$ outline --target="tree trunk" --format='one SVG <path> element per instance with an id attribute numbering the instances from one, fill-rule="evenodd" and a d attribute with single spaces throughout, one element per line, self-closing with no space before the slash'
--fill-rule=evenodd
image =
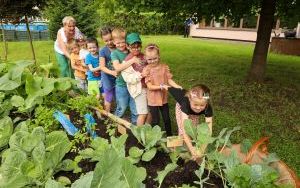
<path id="1" fill-rule="evenodd" d="M 252 59 L 252 62 L 250 70 L 247 77 L 247 81 L 261 82 L 265 79 L 264 78 L 266 67 L 266 62 L 267 58 L 270 39 L 273 25 L 274 17 L 275 10 L 276 0 L 263 0 L 262 3 L 260 17 L 258 29 L 257 34 L 257 38 L 255 47 Z"/>
<path id="2" fill-rule="evenodd" d="M 6 42 L 5 32 L 2 20 L 1 22 L 2 31 L 4 46 L 4 59 L 6 62 L 7 59 L 8 49 L 7 40 Z"/>
<path id="3" fill-rule="evenodd" d="M 30 43 L 32 53 L 33 57 L 33 60 L 36 67 L 36 71 L 37 69 L 37 65 L 36 60 L 35 53 L 32 41 L 32 38 L 28 22 L 28 18 L 26 14 L 25 17 L 26 26 L 27 30 Z"/>

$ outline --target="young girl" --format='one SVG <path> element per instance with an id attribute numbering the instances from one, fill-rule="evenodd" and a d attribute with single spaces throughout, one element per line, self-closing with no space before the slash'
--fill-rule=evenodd
<path id="1" fill-rule="evenodd" d="M 210 130 L 210 135 L 212 132 L 212 119 L 213 113 L 211 105 L 209 103 L 210 90 L 207 86 L 200 84 L 193 87 L 186 92 L 185 90 L 171 87 L 169 89 L 170 94 L 173 96 L 176 101 L 176 118 L 178 129 L 179 136 L 182 136 L 184 140 L 194 159 L 200 158 L 196 152 L 192 144 L 190 137 L 185 133 L 184 126 L 184 121 L 187 119 L 191 119 L 193 124 L 197 125 L 199 121 L 199 116 L 203 114 L 205 117 L 205 121 L 208 125 Z"/>
<path id="2" fill-rule="evenodd" d="M 102 28 L 99 32 L 100 36 L 102 39 L 105 45 L 100 51 L 100 57 L 101 77 L 101 81 L 105 96 L 104 99 L 104 107 L 107 112 L 110 112 L 111 108 L 111 104 L 114 98 L 115 94 L 115 81 L 117 76 L 117 72 L 113 69 L 111 59 L 111 52 L 116 49 L 112 39 L 111 29 L 109 28 Z"/>
<path id="3" fill-rule="evenodd" d="M 167 99 L 168 95 L 167 91 L 170 86 L 177 88 L 182 88 L 178 85 L 172 80 L 172 75 L 169 70 L 169 67 L 165 64 L 160 64 L 160 54 L 159 47 L 154 44 L 148 44 L 145 49 L 145 58 L 148 64 L 144 69 L 142 74 L 145 78 L 145 81 L 148 89 L 147 94 L 148 105 L 151 113 L 152 119 L 151 125 L 158 125 L 160 120 L 159 111 L 161 112 L 165 127 L 166 132 L 168 136 L 172 135 L 171 127 L 171 123 L 169 113 L 169 108 Z"/>
<path id="4" fill-rule="evenodd" d="M 99 60 L 99 52 L 98 43 L 96 39 L 94 38 L 88 38 L 87 41 L 87 47 L 90 53 L 86 56 L 85 62 L 89 69 L 87 72 L 88 88 L 88 94 L 92 95 L 96 95 L 96 99 L 100 99 L 100 94 L 101 78 Z"/>
<path id="5" fill-rule="evenodd" d="M 71 66 L 74 71 L 75 80 L 79 81 L 78 82 L 77 87 L 85 91 L 86 91 L 87 87 L 86 79 L 86 75 L 85 74 L 87 70 L 87 68 L 83 63 L 81 59 L 80 61 L 79 52 L 79 47 L 78 43 L 74 42 L 70 47 L 72 52 L 70 56 L 71 56 Z"/>

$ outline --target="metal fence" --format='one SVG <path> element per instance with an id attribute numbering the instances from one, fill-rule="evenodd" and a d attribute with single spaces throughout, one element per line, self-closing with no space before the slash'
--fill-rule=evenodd
<path id="1" fill-rule="evenodd" d="M 23 31 L 9 30 L 4 30 L 5 34 L 5 37 L 6 41 L 29 41 L 29 37 L 27 31 Z M 50 40 L 50 34 L 48 30 L 44 31 L 31 31 L 31 34 L 32 40 L 39 41 L 46 40 Z M 0 30 L 1 37 L 3 34 L 3 30 Z M 2 36 L 1 38 L 1 42 L 3 40 Z"/>

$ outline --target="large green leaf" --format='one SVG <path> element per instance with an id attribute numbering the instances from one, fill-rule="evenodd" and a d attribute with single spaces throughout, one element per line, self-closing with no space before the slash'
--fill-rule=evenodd
<path id="1" fill-rule="evenodd" d="M 157 151 L 157 149 L 155 148 L 153 148 L 149 150 L 146 150 L 142 156 L 142 160 L 147 162 L 153 159 Z"/>
<path id="2" fill-rule="evenodd" d="M 160 171 L 156 173 L 158 174 L 157 177 L 154 179 L 159 182 L 159 188 L 160 188 L 164 179 L 167 175 L 168 173 L 174 170 L 175 170 L 175 169 L 178 165 L 174 163 L 171 163 L 167 165 L 163 171 Z"/>
<path id="3" fill-rule="evenodd" d="M 5 74 L 0 78 L 0 90 L 7 91 L 15 89 L 21 85 L 22 81 L 22 75 L 24 71 L 25 68 L 33 64 L 32 62 L 21 61 L 14 63 L 10 68 L 9 66 L 8 72 Z"/>
<path id="4" fill-rule="evenodd" d="M 84 159 L 91 158 L 92 161 L 100 161 L 100 159 L 105 152 L 110 148 L 110 146 L 107 139 L 101 138 L 102 137 L 98 137 L 93 140 L 92 139 L 91 146 L 93 148 L 88 148 L 81 151 L 79 153 Z"/>
<path id="5" fill-rule="evenodd" d="M 111 144 L 112 148 L 114 148 L 118 153 L 120 157 L 125 157 L 125 143 L 127 139 L 128 135 L 126 134 L 124 134 L 117 138 L 113 137 L 111 137 Z"/>
<path id="6" fill-rule="evenodd" d="M 43 169 L 42 164 L 36 163 L 32 162 L 34 161 L 27 160 L 23 162 L 20 167 L 22 174 L 33 179 L 37 179 L 43 175 Z"/>
<path id="7" fill-rule="evenodd" d="M 61 161 L 64 156 L 71 148 L 71 144 L 65 132 L 61 131 L 53 131 L 48 135 L 46 136 L 45 145 L 46 149 L 45 160 L 44 169 L 55 169 L 55 168 Z"/>
<path id="8" fill-rule="evenodd" d="M 71 79 L 72 78 L 60 78 L 56 79 L 56 81 L 54 85 L 56 87 L 54 88 L 61 91 L 65 91 L 71 88 L 72 84 L 76 84 L 76 81 Z"/>
<path id="9" fill-rule="evenodd" d="M 88 172 L 88 173 L 81 177 L 79 178 L 81 179 L 76 180 L 71 186 L 71 188 L 89 188 L 91 187 L 91 183 L 93 178 L 94 172 L 92 171 L 93 172 Z"/>
<path id="10" fill-rule="evenodd" d="M 196 140 L 197 136 L 197 134 L 196 127 L 195 127 L 190 119 L 186 119 L 185 121 L 184 119 L 184 128 L 187 134 L 194 140 Z"/>
<path id="11" fill-rule="evenodd" d="M 0 179 L 1 177 L 0 184 L 0 188 L 5 188 L 9 187 L 18 188 L 24 187 L 27 183 L 28 182 L 28 178 L 21 173 L 21 165 L 27 160 L 27 156 L 25 152 L 16 148 L 17 149 L 9 149 L 5 151 L 2 155 L 2 159 L 0 171 Z"/>
<path id="12" fill-rule="evenodd" d="M 0 120 L 0 148 L 8 144 L 10 138 L 13 132 L 13 123 L 10 117 L 7 116 L 1 119 Z"/>
<path id="13" fill-rule="evenodd" d="M 34 76 L 27 76 L 26 81 L 25 89 L 27 94 L 30 96 L 45 96 L 52 92 L 54 88 L 55 79 L 51 78 L 42 77 Z"/>
<path id="14" fill-rule="evenodd" d="M 24 98 L 20 96 L 16 95 L 12 96 L 11 100 L 10 98 L 12 106 L 17 107 L 23 106 L 25 103 Z"/>
<path id="15" fill-rule="evenodd" d="M 121 187 L 132 188 L 138 188 L 142 187 L 143 183 L 141 182 L 144 181 L 146 177 L 146 170 L 142 167 L 137 167 L 130 162 L 129 160 L 125 159 L 122 162 L 122 174 L 121 179 L 123 183 L 123 186 Z"/>
<path id="16" fill-rule="evenodd" d="M 121 175 L 121 171 L 122 163 L 120 158 L 117 152 L 113 149 L 108 149 L 104 154 L 99 162 L 98 162 L 94 171 L 94 175 L 92 180 L 91 187 L 96 188 L 118 188 L 122 187 L 122 182 L 118 179 Z"/>
<path id="17" fill-rule="evenodd" d="M 143 150 L 139 149 L 140 148 L 133 146 L 135 147 L 131 147 L 129 150 L 129 156 L 133 158 L 138 158 L 142 156 L 143 152 Z"/>
<path id="18" fill-rule="evenodd" d="M 158 125 L 153 127 L 151 125 L 147 124 L 143 126 L 133 126 L 131 129 L 133 134 L 138 140 L 147 150 L 155 146 L 161 139 L 163 135 L 163 133 Z"/>
<path id="19" fill-rule="evenodd" d="M 65 188 L 61 183 L 51 179 L 48 179 L 45 185 L 45 188 Z"/>
<path id="20" fill-rule="evenodd" d="M 41 127 L 36 127 L 32 132 L 32 133 L 25 136 L 21 139 L 20 144 L 21 148 L 26 151 L 29 152 L 31 152 L 39 143 L 44 142 L 45 138 L 45 136 L 44 129 Z"/>

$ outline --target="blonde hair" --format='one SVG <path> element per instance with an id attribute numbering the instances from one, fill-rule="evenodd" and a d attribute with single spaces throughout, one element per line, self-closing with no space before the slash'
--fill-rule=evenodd
<path id="1" fill-rule="evenodd" d="M 125 39 L 126 35 L 126 31 L 122 28 L 117 28 L 113 29 L 112 33 L 111 31 L 112 37 L 114 39 Z"/>
<path id="2" fill-rule="evenodd" d="M 185 96 L 187 96 L 191 102 L 192 101 L 193 101 L 197 103 L 203 103 L 203 100 L 205 100 L 205 102 L 208 102 L 210 97 L 210 90 L 207 86 L 202 84 L 199 84 L 194 86 L 189 90 L 187 91 Z"/>
<path id="3" fill-rule="evenodd" d="M 63 18 L 62 22 L 64 26 L 72 22 L 72 23 L 76 24 L 76 20 L 71 16 L 67 16 Z"/>
<path id="4" fill-rule="evenodd" d="M 74 39 L 71 43 L 67 44 L 67 51 L 68 49 L 69 53 L 72 53 L 73 47 L 77 46 L 79 48 L 81 47 L 79 45 Z"/>
<path id="5" fill-rule="evenodd" d="M 145 53 L 150 52 L 156 51 L 158 55 L 160 54 L 160 50 L 158 46 L 157 45 L 153 43 L 149 43 L 145 48 Z"/>

